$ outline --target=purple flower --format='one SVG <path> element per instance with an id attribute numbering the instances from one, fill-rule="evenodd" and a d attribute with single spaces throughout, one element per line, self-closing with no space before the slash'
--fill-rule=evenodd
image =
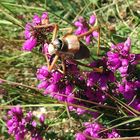
<path id="1" fill-rule="evenodd" d="M 53 81 L 51 82 L 55 83 L 59 82 L 62 78 L 63 77 L 63 73 L 62 75 L 61 73 L 56 71 L 57 72 L 52 73 L 52 75 Z"/>
<path id="2" fill-rule="evenodd" d="M 65 89 L 65 93 L 66 95 L 70 95 L 71 94 L 73 90 L 73 86 L 70 84 L 68 85 L 67 85 Z"/>
<path id="3" fill-rule="evenodd" d="M 42 51 L 45 55 L 49 56 L 48 53 L 48 43 L 45 43 L 43 47 Z"/>
<path id="4" fill-rule="evenodd" d="M 24 33 L 26 41 L 25 42 L 23 45 L 22 49 L 26 51 L 32 51 L 32 49 L 38 45 L 44 45 L 47 41 L 46 33 L 54 31 L 53 30 L 53 26 L 48 28 L 45 31 L 44 28 L 36 28 L 36 26 L 40 25 L 49 24 L 49 22 L 48 13 L 46 12 L 44 12 L 41 17 L 36 14 L 34 16 L 31 23 L 28 23 L 26 24 Z"/>
<path id="5" fill-rule="evenodd" d="M 127 76 L 128 66 L 124 66 L 123 68 L 123 66 L 118 69 L 118 70 L 121 74 L 122 78 L 123 77 Z"/>
<path id="6" fill-rule="evenodd" d="M 99 84 L 99 86 L 100 86 L 102 90 L 106 90 L 108 88 L 107 83 L 110 82 L 115 82 L 115 77 L 113 72 L 107 69 L 107 61 L 104 57 L 103 59 L 99 60 L 96 62 L 90 64 L 91 66 L 98 67 L 102 66 L 104 70 L 102 73 L 98 73 L 94 71 L 92 71 L 89 73 L 87 73 L 87 79 L 88 77 L 87 82 L 87 86 L 91 87 L 95 85 L 95 84 Z"/>
<path id="7" fill-rule="evenodd" d="M 137 98 L 133 100 L 129 105 L 138 111 L 140 111 L 140 99 L 138 98 Z"/>
<path id="8" fill-rule="evenodd" d="M 84 25 L 79 21 L 77 21 L 73 24 L 77 27 L 82 27 Z"/>
<path id="9" fill-rule="evenodd" d="M 89 24 L 92 25 L 93 26 L 95 24 L 96 20 L 96 16 L 94 15 L 92 15 L 89 20 L 89 23 L 82 17 L 78 17 L 80 18 L 73 24 L 78 28 L 75 30 L 75 34 L 78 35 L 82 34 L 88 31 L 90 28 Z M 92 41 L 92 37 L 93 37 L 97 38 L 98 36 L 98 32 L 96 31 L 92 31 L 94 32 L 90 34 L 85 37 L 86 44 L 88 44 L 88 46 L 91 42 Z"/>
<path id="10" fill-rule="evenodd" d="M 44 12 L 41 17 L 41 23 L 44 24 L 49 24 L 49 17 L 47 12 Z M 50 29 L 47 31 L 52 31 Z"/>
<path id="11" fill-rule="evenodd" d="M 36 121 L 33 121 L 32 124 L 33 127 L 36 127 L 37 125 Z"/>
<path id="12" fill-rule="evenodd" d="M 48 68 L 45 66 L 43 66 L 37 70 L 37 74 L 35 75 L 37 75 L 37 79 L 42 80 L 40 81 L 44 81 L 49 75 Z"/>
<path id="13" fill-rule="evenodd" d="M 83 132 L 80 132 L 76 134 L 76 136 L 77 140 L 80 140 L 81 137 L 81 139 L 82 140 L 82 138 L 85 139 L 83 140 L 88 139 L 89 136 L 91 139 L 98 138 L 102 138 L 100 139 L 105 138 L 118 138 L 120 137 L 119 133 L 115 130 L 113 128 L 112 132 L 106 132 L 100 133 L 104 127 L 100 124 L 96 122 L 92 123 L 90 122 L 87 122 L 83 123 L 83 125 L 85 128 Z"/>
<path id="14" fill-rule="evenodd" d="M 96 40 L 99 36 L 99 33 L 97 31 L 93 31 L 92 34 L 92 36 L 96 38 Z"/>
<path id="15" fill-rule="evenodd" d="M 82 106 L 77 108 L 76 111 L 78 115 L 81 115 L 85 113 L 86 112 L 88 112 L 83 108 L 82 107 L 83 106 L 85 106 L 81 104 L 79 105 Z"/>
<path id="16" fill-rule="evenodd" d="M 35 136 L 37 137 L 32 137 L 32 139 L 30 140 L 42 140 L 44 139 L 40 136 Z"/>
<path id="17" fill-rule="evenodd" d="M 41 23 L 41 19 L 36 13 L 33 18 L 33 23 L 36 24 L 36 25 Z"/>
<path id="18" fill-rule="evenodd" d="M 91 15 L 89 21 L 90 24 L 93 25 L 95 24 L 96 20 L 96 16 L 95 15 Z"/>
<path id="19" fill-rule="evenodd" d="M 56 71 L 48 72 L 47 67 L 45 66 L 41 67 L 43 68 L 38 69 L 37 73 L 37 77 L 41 82 L 38 86 L 38 88 L 43 89 L 44 89 L 44 93 L 45 95 L 48 94 L 52 97 L 59 100 L 60 101 L 67 101 L 67 99 L 72 93 L 74 88 L 74 84 L 72 83 L 71 82 L 71 78 L 73 77 L 69 78 L 69 79 L 64 76 L 66 75 L 64 75 L 58 71 Z M 67 64 L 66 66 L 67 70 L 67 74 L 68 73 L 72 76 L 72 75 L 77 77 L 78 79 L 79 77 L 78 75 L 74 75 L 74 73 L 72 73 L 77 71 L 77 66 L 74 64 Z"/>
<path id="20" fill-rule="evenodd" d="M 16 134 L 18 135 L 15 135 L 15 140 L 24 140 L 24 135 L 20 134 Z"/>
<path id="21" fill-rule="evenodd" d="M 23 45 L 22 49 L 26 51 L 31 51 L 37 44 L 37 39 L 32 37 L 28 39 L 27 39 Z"/>
<path id="22" fill-rule="evenodd" d="M 96 72 L 90 72 L 88 76 L 87 85 L 88 86 L 92 86 L 99 80 L 100 76 L 100 74 Z"/>
<path id="23" fill-rule="evenodd" d="M 127 59 L 122 59 L 121 62 L 122 62 L 122 66 L 128 66 L 129 62 L 129 60 Z"/>
<path id="24" fill-rule="evenodd" d="M 8 113 L 8 114 L 10 118 L 7 122 L 8 133 L 11 134 L 13 134 L 14 135 L 16 140 L 24 139 L 25 136 L 27 132 L 25 124 L 26 124 L 25 119 L 23 119 L 23 114 L 22 109 L 18 107 L 15 107 L 11 109 Z"/>
<path id="25" fill-rule="evenodd" d="M 42 114 L 39 119 L 40 121 L 40 123 L 44 123 L 45 119 L 45 115 Z"/>
<path id="26" fill-rule="evenodd" d="M 140 88 L 139 81 L 130 81 L 124 80 L 122 84 L 120 83 L 118 83 L 118 91 L 122 94 L 123 94 L 124 97 L 128 103 L 131 102 L 131 101 L 136 94 L 137 90 Z"/>
<path id="27" fill-rule="evenodd" d="M 82 33 L 82 27 L 78 27 L 78 28 L 75 32 L 76 35 L 78 35 Z"/>
<path id="28" fill-rule="evenodd" d="M 41 20 L 47 19 L 48 17 L 48 13 L 46 12 L 44 12 L 41 17 Z"/>
<path id="29" fill-rule="evenodd" d="M 28 112 L 25 116 L 23 113 L 21 108 L 17 106 L 17 107 L 12 108 L 10 111 L 8 111 L 7 125 L 8 131 L 9 134 L 14 135 L 15 139 L 18 140 L 24 140 L 26 134 L 31 134 L 32 139 L 37 140 L 42 140 L 43 129 L 41 128 L 45 128 L 48 127 L 44 124 L 45 118 L 42 114 L 40 118 L 40 124 L 36 123 L 38 122 L 34 120 L 35 115 L 34 117 L 32 113 L 33 112 Z"/>
<path id="30" fill-rule="evenodd" d="M 140 61 L 140 54 L 130 54 L 134 56 L 130 56 L 133 58 L 135 57 L 137 61 Z"/>
<path id="31" fill-rule="evenodd" d="M 108 59 L 107 64 L 109 69 L 113 70 L 111 71 L 116 71 L 121 65 L 121 61 L 119 57 L 119 54 L 117 53 L 109 52 L 107 53 Z"/>
<path id="32" fill-rule="evenodd" d="M 97 123 L 92 123 L 94 124 L 87 122 L 86 121 L 83 125 L 87 128 L 92 128 L 94 132 L 99 132 L 101 130 L 101 126 Z"/>
<path id="33" fill-rule="evenodd" d="M 42 81 L 40 82 L 42 83 L 38 84 L 37 88 L 38 86 L 38 89 L 46 89 L 48 87 L 49 83 L 46 81 Z"/>
<path id="34" fill-rule="evenodd" d="M 109 139 L 110 138 L 119 138 L 120 136 L 114 129 L 111 133 L 107 133 Z"/>
<path id="35" fill-rule="evenodd" d="M 134 70 L 134 68 L 137 63 L 137 58 L 138 58 L 136 54 L 132 54 L 130 53 L 131 49 L 131 42 L 130 38 L 127 38 L 127 40 L 125 42 L 119 43 L 115 45 L 113 44 L 111 47 L 110 51 L 108 52 L 107 53 L 107 57 L 108 59 L 107 64 L 109 69 L 114 72 L 118 71 L 121 75 L 121 77 L 128 77 L 130 75 L 130 71 L 132 74 L 132 70 Z"/>
<path id="36" fill-rule="evenodd" d="M 91 40 L 92 35 L 88 35 L 88 37 L 87 35 L 85 40 L 87 44 L 88 45 L 89 45 Z"/>
<path id="37" fill-rule="evenodd" d="M 72 93 L 68 95 L 67 98 L 67 102 L 70 103 L 74 104 L 76 101 L 75 102 L 74 93 L 73 95 Z"/>
<path id="38" fill-rule="evenodd" d="M 50 84 L 50 86 L 49 84 L 45 90 L 44 94 L 50 94 L 50 92 L 53 97 L 55 92 L 57 93 L 58 91 L 58 86 L 55 84 Z"/>
<path id="39" fill-rule="evenodd" d="M 136 65 L 138 60 L 140 60 L 138 58 L 139 54 L 129 54 L 128 60 L 129 60 L 132 65 Z"/>
<path id="40" fill-rule="evenodd" d="M 28 122 L 31 122 L 33 117 L 33 115 L 31 111 L 29 111 L 26 115 L 25 119 L 27 123 Z"/>
<path id="41" fill-rule="evenodd" d="M 100 137 L 98 133 L 101 129 L 101 126 L 97 123 L 92 123 L 94 124 L 87 122 L 83 124 L 85 125 L 84 126 L 87 128 L 82 132 L 86 135 L 94 138 L 99 138 Z"/>
<path id="42" fill-rule="evenodd" d="M 32 27 L 31 23 L 27 23 L 25 27 L 25 29 L 24 33 L 25 39 L 30 39 L 31 35 L 32 37 L 31 29 L 32 31 Z"/>
<path id="43" fill-rule="evenodd" d="M 128 37 L 126 41 L 125 40 L 123 50 L 127 52 L 125 53 L 129 53 L 131 48 L 131 41 L 129 37 Z"/>
<path id="44" fill-rule="evenodd" d="M 107 86 L 108 78 L 106 74 L 102 74 L 100 78 L 99 84 L 100 84 L 102 90 L 106 90 L 107 88 Z"/>
<path id="45" fill-rule="evenodd" d="M 84 134 L 82 133 L 77 133 L 75 136 L 75 140 L 87 140 Z"/>

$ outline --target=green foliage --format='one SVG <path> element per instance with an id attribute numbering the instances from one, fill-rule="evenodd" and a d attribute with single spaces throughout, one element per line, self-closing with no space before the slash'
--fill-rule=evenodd
<path id="1" fill-rule="evenodd" d="M 78 116 L 73 113 L 67 112 L 67 105 L 63 103 L 57 103 L 57 101 L 49 97 L 41 95 L 41 92 L 34 88 L 38 82 L 35 77 L 35 74 L 38 67 L 46 63 L 43 56 L 37 53 L 37 49 L 31 53 L 21 51 L 22 44 L 24 41 L 24 37 L 23 33 L 24 27 L 27 22 L 32 19 L 32 16 L 36 13 L 40 14 L 45 11 L 48 11 L 52 21 L 50 22 L 59 23 L 60 28 L 72 26 L 73 28 L 73 23 L 79 15 L 88 18 L 92 13 L 96 13 L 98 19 L 98 23 L 101 29 L 101 55 L 105 55 L 105 51 L 109 49 L 110 43 L 111 42 L 117 43 L 125 40 L 129 35 L 132 40 L 133 47 L 132 51 L 136 53 L 140 53 L 140 11 L 138 1 L 128 0 L 121 1 L 113 0 L 51 0 L 40 0 L 36 1 L 28 0 L 1 0 L 0 3 L 0 78 L 8 80 L 4 84 L 0 84 L 0 140 L 2 135 L 2 139 L 8 139 L 8 135 L 6 130 L 3 116 L 5 115 L 7 111 L 8 105 L 15 106 L 13 105 L 19 104 L 25 109 L 31 110 L 35 110 L 43 106 L 49 112 L 48 115 L 50 126 L 53 126 L 53 129 L 48 131 L 46 135 L 46 139 L 50 138 L 53 139 L 59 134 L 59 138 L 62 139 L 69 140 L 74 139 L 74 131 L 77 131 L 81 129 L 81 122 L 87 121 L 90 118 L 86 116 Z M 111 116 L 112 121 L 106 116 L 104 114 L 108 114 L 111 110 L 104 110 L 100 109 L 100 111 L 104 112 L 101 118 L 98 118 L 99 121 L 104 123 L 108 128 L 107 130 L 115 128 L 125 129 L 126 124 L 135 125 L 132 129 L 132 135 L 129 136 L 139 135 L 137 128 L 137 123 L 139 123 L 140 117 L 136 116 L 136 117 L 127 116 L 124 112 L 124 117 L 123 115 L 118 118 L 115 118 L 119 116 Z M 120 104 L 120 112 L 123 112 L 122 107 L 126 106 L 126 108 L 131 110 L 131 108 L 118 100 Z M 96 60 L 96 45 L 94 46 L 92 55 Z M 17 83 L 22 83 L 22 85 L 15 84 Z M 131 130 L 127 130 L 126 134 Z M 7 82 L 12 81 L 16 83 Z M 27 84 L 30 87 L 26 87 Z"/>

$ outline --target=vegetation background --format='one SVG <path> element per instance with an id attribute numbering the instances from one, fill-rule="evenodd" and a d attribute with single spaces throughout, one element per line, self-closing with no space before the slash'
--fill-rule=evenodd
<path id="1" fill-rule="evenodd" d="M 39 54 L 37 49 L 32 52 L 25 52 L 21 51 L 22 44 L 24 41 L 24 27 L 27 22 L 30 21 L 35 13 L 41 15 L 41 12 L 48 11 L 51 22 L 59 23 L 60 28 L 73 26 L 73 22 L 80 16 L 82 16 L 88 19 L 91 14 L 93 13 L 97 14 L 98 24 L 101 29 L 101 48 L 108 49 L 111 42 L 115 43 L 120 42 L 124 40 L 129 36 L 132 41 L 132 52 L 140 53 L 140 0 L 0 0 L 0 77 L 4 84 L 0 84 L 0 139 L 10 139 L 5 127 L 5 123 L 3 119 L 8 108 L 15 105 L 19 104 L 27 110 L 31 109 L 35 110 L 41 107 L 45 107 L 46 112 L 47 110 L 48 120 L 52 126 L 56 126 L 49 133 L 48 131 L 47 137 L 54 138 L 57 132 L 59 139 L 73 139 L 73 135 L 77 130 L 83 120 L 89 119 L 84 116 L 78 116 L 73 113 L 71 113 L 67 110 L 67 106 L 56 101 L 48 97 L 45 97 L 35 88 L 38 83 L 36 76 L 36 71 L 38 67 L 45 64 L 44 57 L 40 54 Z M 104 118 L 104 122 L 106 123 L 108 119 Z M 96 55 L 96 53 L 93 49 L 93 55 Z M 101 51 L 101 54 L 104 55 L 104 51 Z M 113 125 L 120 125 L 118 123 Z"/>

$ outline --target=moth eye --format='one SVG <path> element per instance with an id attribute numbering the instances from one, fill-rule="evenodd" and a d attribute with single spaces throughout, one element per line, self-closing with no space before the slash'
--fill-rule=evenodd
<path id="1" fill-rule="evenodd" d="M 57 39 L 55 39 L 53 43 L 54 45 L 58 45 L 59 44 L 59 40 Z"/>
<path id="2" fill-rule="evenodd" d="M 56 39 L 53 43 L 57 48 L 59 50 L 63 49 L 62 48 L 62 41 L 60 39 Z"/>
<path id="3" fill-rule="evenodd" d="M 49 44 L 48 51 L 48 52 L 50 55 L 54 54 L 56 50 L 55 49 L 53 45 L 51 44 Z"/>

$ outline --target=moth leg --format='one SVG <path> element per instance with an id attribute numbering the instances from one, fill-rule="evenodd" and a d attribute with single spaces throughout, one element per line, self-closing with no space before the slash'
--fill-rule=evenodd
<path id="1" fill-rule="evenodd" d="M 67 31 L 65 35 L 64 34 L 63 38 L 67 36 L 68 35 L 72 34 L 73 32 L 73 28 L 71 27 L 67 27 L 69 28 L 63 28 L 59 30 L 63 31 Z"/>
<path id="2" fill-rule="evenodd" d="M 47 64 L 48 70 L 50 68 L 50 64 L 49 59 L 47 55 L 48 54 L 45 54 L 45 58 L 47 62 Z"/>
<path id="3" fill-rule="evenodd" d="M 66 74 L 66 66 L 64 57 L 61 57 L 62 61 L 62 66 L 63 74 Z"/>
<path id="4" fill-rule="evenodd" d="M 52 43 L 56 38 L 58 30 L 58 25 L 54 23 L 50 23 L 52 24 L 42 25 L 38 25 L 33 28 L 37 28 L 35 29 L 43 28 L 54 27 L 53 32 Z M 47 62 L 48 70 L 51 71 L 54 67 L 54 66 L 57 61 L 59 57 L 59 56 L 56 55 L 52 63 L 50 65 L 49 59 L 46 53 L 45 56 Z"/>
<path id="5" fill-rule="evenodd" d="M 78 39 L 83 38 L 83 37 L 88 35 L 92 33 L 94 31 L 98 31 L 99 29 L 99 27 L 97 26 L 93 27 L 90 27 L 92 28 L 88 31 L 82 34 L 78 35 L 77 34 Z"/>
<path id="6" fill-rule="evenodd" d="M 44 28 L 53 27 L 58 24 L 54 23 L 49 23 L 51 24 L 38 25 L 34 26 L 34 28 L 39 29 L 40 28 Z"/>
<path id="7" fill-rule="evenodd" d="M 56 54 L 51 64 L 48 68 L 49 71 L 51 71 L 54 67 L 59 58 L 59 55 Z"/>
<path id="8" fill-rule="evenodd" d="M 93 27 L 88 31 L 82 34 L 78 35 L 78 39 L 79 39 L 90 34 L 94 31 L 98 31 L 99 32 L 98 41 L 97 54 L 98 55 L 99 55 L 100 45 L 100 29 L 97 25 L 96 27 Z"/>
<path id="9" fill-rule="evenodd" d="M 59 29 L 57 24 L 53 24 L 54 28 L 53 33 L 52 42 L 56 39 L 58 31 L 58 29 Z"/>
<path id="10" fill-rule="evenodd" d="M 100 51 L 100 27 L 98 30 L 99 35 L 98 33 L 98 44 L 97 51 L 97 55 L 99 55 Z"/>
<path id="11" fill-rule="evenodd" d="M 50 23 L 52 24 L 40 25 L 34 26 L 34 28 L 39 29 L 39 28 L 43 28 L 54 27 L 53 32 L 52 43 L 56 38 L 58 30 L 58 25 L 55 23 Z"/>
<path id="12" fill-rule="evenodd" d="M 54 66 L 58 60 L 59 59 L 59 55 L 57 54 L 56 54 L 51 64 L 49 63 L 48 67 L 49 66 L 48 68 L 50 72 L 54 67 Z M 50 26 L 54 26 L 53 33 L 52 42 L 56 39 L 58 30 L 58 25 L 57 24 L 53 24 Z"/>
<path id="13" fill-rule="evenodd" d="M 102 73 L 103 71 L 103 69 L 101 68 L 93 67 L 86 64 L 85 64 L 73 59 L 71 59 L 72 62 L 79 65 L 92 69 L 97 72 Z"/>

